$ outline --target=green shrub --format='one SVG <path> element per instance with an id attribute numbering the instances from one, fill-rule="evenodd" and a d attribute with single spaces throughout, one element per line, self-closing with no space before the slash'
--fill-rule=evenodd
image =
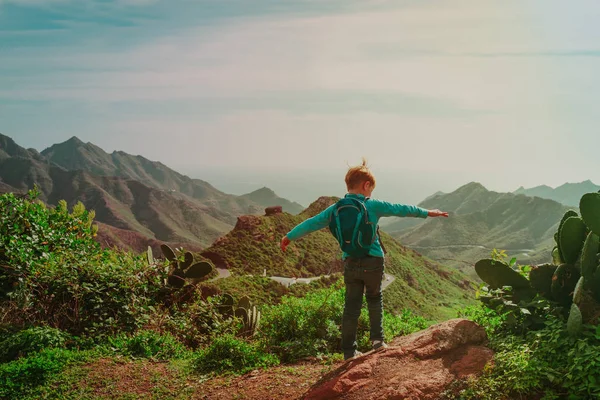
<path id="1" fill-rule="evenodd" d="M 523 335 L 517 335 L 505 332 L 495 331 L 490 336 L 490 346 L 495 352 L 494 363 L 488 366 L 480 377 L 457 383 L 448 392 L 444 398 L 471 400 L 492 400 L 521 398 L 566 399 L 585 399 L 600 397 L 600 329 L 586 325 L 581 337 L 576 339 L 568 335 L 565 321 L 551 315 L 542 330 L 530 331 Z"/>
<path id="2" fill-rule="evenodd" d="M 219 312 L 218 307 L 220 300 L 216 297 L 211 297 L 205 300 L 200 299 L 183 305 L 174 305 L 169 308 L 161 308 L 153 315 L 152 319 L 148 325 L 153 329 L 162 332 L 168 332 L 187 347 L 194 349 L 210 343 L 213 337 L 229 334 L 235 334 L 241 327 L 241 322 L 238 320 L 227 318 Z"/>
<path id="3" fill-rule="evenodd" d="M 8 362 L 14 360 L 19 357 L 25 356 L 37 352 L 46 348 L 64 348 L 72 337 L 66 333 L 54 328 L 44 327 L 35 327 L 17 332 L 0 335 L 0 362 Z"/>
<path id="4" fill-rule="evenodd" d="M 31 192 L 29 198 L 20 198 L 10 194 L 0 195 L 0 322 L 17 326 L 48 325 L 76 335 L 99 336 L 110 335 L 123 330 L 133 331 L 145 323 L 152 308 L 161 298 L 161 289 L 167 273 L 167 266 L 149 266 L 145 257 L 114 250 L 102 250 L 94 240 L 95 230 L 92 225 L 93 213 L 86 211 L 81 202 L 74 206 L 70 214 L 64 201 L 51 210 L 35 200 L 36 192 Z"/>
<path id="5" fill-rule="evenodd" d="M 464 308 L 458 312 L 458 317 L 468 319 L 484 327 L 488 336 L 492 335 L 503 328 L 506 318 L 506 313 L 500 313 L 493 309 L 491 309 L 481 303 L 477 305 L 469 306 Z"/>
<path id="6" fill-rule="evenodd" d="M 225 335 L 217 338 L 205 349 L 199 350 L 193 362 L 194 369 L 199 372 L 204 373 L 220 373 L 229 372 L 242 374 L 258 368 L 265 368 L 279 364 L 277 357 L 271 354 L 265 353 L 257 343 L 250 343 L 242 339 L 237 338 L 232 335 Z"/>
<path id="7" fill-rule="evenodd" d="M 344 300 L 345 290 L 340 288 L 341 282 L 336 286 L 331 288 L 317 290 L 308 293 L 302 298 L 287 296 L 283 297 L 281 304 L 268 307 L 264 310 L 261 326 L 261 336 L 266 342 L 270 350 L 279 356 L 282 361 L 289 362 L 310 356 L 318 356 L 341 351 L 341 324 L 344 306 Z M 423 318 L 416 316 L 409 311 L 404 311 L 399 317 L 383 311 L 383 321 L 385 338 L 388 342 L 395 336 L 408 334 L 424 328 L 428 325 Z M 357 333 L 357 342 L 360 350 L 370 350 L 369 332 L 370 328 L 366 302 L 363 302 Z"/>
<path id="8" fill-rule="evenodd" d="M 303 357 L 331 353 L 339 351 L 341 334 L 340 327 L 344 304 L 343 293 L 339 288 L 330 288 L 309 293 L 303 298 L 299 298 L 288 296 L 283 297 L 281 304 L 264 308 L 262 319 L 261 335 L 266 341 L 270 350 L 276 354 L 285 362 L 296 360 Z"/>
<path id="9" fill-rule="evenodd" d="M 174 358 L 179 358 L 185 355 L 187 351 L 184 345 L 169 333 L 161 334 L 153 331 L 141 330 L 131 336 L 127 335 L 121 335 L 113 338 L 109 338 L 108 342 L 112 349 L 124 355 L 136 358 L 148 358 L 156 360 L 168 360 Z"/>
<path id="10" fill-rule="evenodd" d="M 64 370 L 69 364 L 88 360 L 93 354 L 89 352 L 84 352 L 59 349 L 46 349 L 23 358 L 4 364 L 0 364 L 0 399 L 18 399 L 24 397 L 37 387 L 43 384 Z"/>

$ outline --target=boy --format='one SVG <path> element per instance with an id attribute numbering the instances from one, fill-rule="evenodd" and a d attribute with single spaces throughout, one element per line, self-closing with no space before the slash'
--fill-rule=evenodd
<path id="1" fill-rule="evenodd" d="M 362 165 L 349 168 L 345 180 L 348 192 L 339 204 L 335 203 L 319 214 L 301 223 L 291 230 L 281 241 L 281 249 L 285 251 L 290 242 L 329 226 L 343 250 L 344 280 L 346 288 L 345 301 L 342 323 L 342 348 L 345 360 L 361 355 L 357 350 L 356 334 L 364 291 L 367 302 L 370 322 L 370 338 L 373 349 L 385 348 L 382 320 L 382 282 L 384 274 L 384 253 L 378 233 L 374 230 L 380 218 L 389 216 L 426 218 L 427 217 L 448 217 L 448 213 L 437 210 L 428 210 L 415 206 L 390 203 L 370 198 L 375 186 L 375 178 L 367 166 L 365 158 Z M 351 228 L 345 230 L 339 229 L 342 212 L 342 208 L 357 210 L 350 220 Z M 362 231 L 357 243 L 355 221 L 362 215 L 361 210 L 366 211 L 365 223 L 366 231 Z M 366 246 L 362 243 L 366 236 Z M 340 232 L 345 232 L 344 239 Z M 372 234 L 367 230 L 372 229 Z M 345 204 L 344 208 L 339 206 Z"/>

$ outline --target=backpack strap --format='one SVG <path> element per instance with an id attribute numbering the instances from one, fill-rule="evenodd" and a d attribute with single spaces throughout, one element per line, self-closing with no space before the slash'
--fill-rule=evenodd
<path id="1" fill-rule="evenodd" d="M 379 230 L 379 224 L 377 227 L 377 236 L 378 234 L 380 244 L 382 249 L 385 255 L 387 252 L 384 245 L 382 240 L 381 237 Z"/>
<path id="2" fill-rule="evenodd" d="M 384 254 L 384 255 L 388 253 L 387 252 L 384 245 L 380 234 L 379 225 L 377 225 L 376 233 L 379 239 L 380 245 Z M 366 196 L 365 201 L 367 201 L 371 198 Z"/>

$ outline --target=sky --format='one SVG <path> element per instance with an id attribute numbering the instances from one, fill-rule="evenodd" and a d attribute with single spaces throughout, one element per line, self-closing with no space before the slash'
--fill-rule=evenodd
<path id="1" fill-rule="evenodd" d="M 450 191 L 467 182 L 479 181 L 491 190 L 505 191 L 545 184 L 552 186 L 590 179 L 600 184 L 600 111 L 600 3 L 595 0 L 568 2 L 561 0 L 393 0 L 0 0 L 0 132 L 15 139 L 21 146 L 41 149 L 74 136 L 94 143 L 108 151 L 121 150 L 162 162 L 195 178 L 205 179 L 231 193 L 266 185 L 305 204 L 318 193 L 343 191 L 343 175 L 348 165 L 367 157 L 378 179 L 380 195 L 389 199 L 397 195 L 413 203 L 438 190 Z"/>

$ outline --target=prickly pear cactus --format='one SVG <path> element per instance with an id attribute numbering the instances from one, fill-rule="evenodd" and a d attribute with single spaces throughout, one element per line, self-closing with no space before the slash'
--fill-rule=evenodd
<path id="1" fill-rule="evenodd" d="M 568 307 L 572 302 L 574 289 L 579 279 L 580 275 L 579 271 L 574 266 L 567 264 L 561 264 L 556 270 L 553 276 L 552 281 L 551 290 L 553 298 L 562 305 Z"/>
<path id="2" fill-rule="evenodd" d="M 174 251 L 167 245 L 165 244 L 160 246 L 165 258 L 171 261 L 172 269 L 168 276 L 167 283 L 175 288 L 180 289 L 185 285 L 187 279 L 194 280 L 200 279 L 211 273 L 213 268 L 211 264 L 205 261 L 192 265 L 194 261 L 194 257 L 192 253 L 188 252 L 184 253 L 183 261 L 179 261 Z"/>
<path id="3" fill-rule="evenodd" d="M 586 236 L 587 228 L 582 219 L 578 217 L 569 217 L 564 222 L 559 231 L 559 247 L 562 259 L 568 264 L 575 264 L 577 261 L 581 253 Z"/>
<path id="4" fill-rule="evenodd" d="M 579 308 L 576 304 L 571 304 L 571 306 L 567 323 L 567 330 L 569 334 L 574 337 L 578 336 L 582 329 L 583 319 L 582 314 Z"/>
<path id="5" fill-rule="evenodd" d="M 558 266 L 551 264 L 540 264 L 542 265 L 533 266 L 529 274 L 529 281 L 532 288 L 538 293 L 542 296 L 549 300 L 552 300 L 552 293 L 551 289 L 553 276 Z"/>
<path id="6" fill-rule="evenodd" d="M 595 234 L 600 236 L 600 193 L 588 193 L 583 195 L 580 201 L 580 209 L 583 219 L 585 223 Z"/>

